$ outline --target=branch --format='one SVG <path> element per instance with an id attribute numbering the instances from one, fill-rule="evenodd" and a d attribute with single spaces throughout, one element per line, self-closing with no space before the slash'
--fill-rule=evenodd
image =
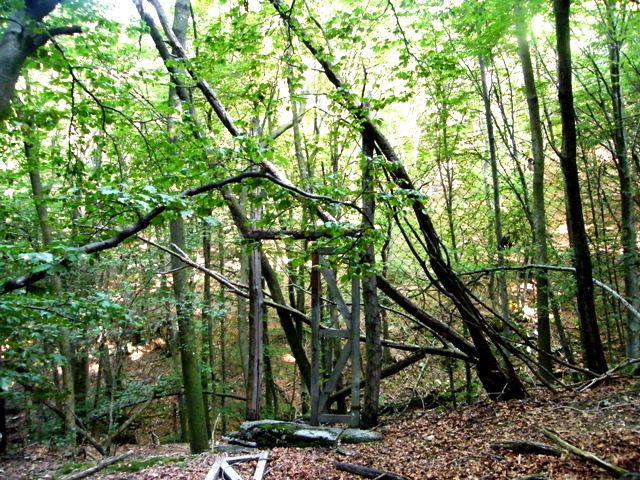
<path id="1" fill-rule="evenodd" d="M 149 0 L 156 10 L 159 20 L 172 48 L 185 62 L 185 67 L 190 76 L 197 82 L 196 84 L 212 107 L 219 119 L 230 133 L 235 137 L 240 136 L 242 133 L 217 97 L 215 93 L 205 80 L 198 79 L 193 68 L 188 61 L 188 57 L 184 48 L 176 36 L 162 7 L 157 0 Z M 142 18 L 150 29 L 156 29 L 153 19 L 149 15 L 145 13 L 141 4 L 141 0 L 133 0 Z"/>
<path id="2" fill-rule="evenodd" d="M 207 268 L 188 258 L 186 254 L 180 250 L 176 251 L 141 236 L 137 235 L 138 239 L 163 251 L 175 257 L 184 263 L 213 278 L 218 282 L 229 289 L 235 294 L 248 299 L 250 294 L 239 287 L 248 288 L 244 285 L 238 286 L 223 275 Z M 459 359 L 468 362 L 475 363 L 475 359 L 457 351 L 445 348 L 425 347 L 400 343 L 382 339 L 382 345 L 391 348 L 404 351 L 417 351 L 430 350 L 430 353 Z M 276 309 L 285 311 L 293 316 L 307 325 L 311 326 L 311 319 L 302 312 L 292 307 L 266 299 L 264 301 L 265 305 L 269 306 Z M 360 343 L 366 343 L 366 337 L 360 335 Z M 327 330 L 330 328 L 322 325 L 320 325 L 321 330 Z M 172 248 L 177 248 L 174 244 Z"/>
<path id="3" fill-rule="evenodd" d="M 130 225 L 119 231 L 113 236 L 107 239 L 94 242 L 84 245 L 77 250 L 81 253 L 90 254 L 113 248 L 134 235 L 148 227 L 154 219 L 167 210 L 166 205 L 159 205 L 140 218 L 138 222 Z M 230 184 L 238 183 L 247 178 L 268 178 L 267 174 L 260 172 L 246 172 L 198 187 L 184 191 L 180 196 L 186 198 L 218 189 Z M 8 280 L 3 283 L 0 291 L 0 295 L 28 286 L 44 278 L 49 274 L 50 269 L 41 270 L 35 270 L 20 277 Z M 69 257 L 65 257 L 53 266 L 58 266 L 67 267 L 71 261 Z"/>
<path id="4" fill-rule="evenodd" d="M 425 327 L 433 331 L 448 341 L 461 351 L 473 358 L 478 358 L 478 354 L 474 345 L 469 342 L 463 337 L 456 332 L 448 325 L 442 321 L 430 315 L 411 300 L 398 291 L 387 279 L 380 275 L 377 275 L 377 286 L 383 293 L 406 311 L 421 324 Z"/>
<path id="5" fill-rule="evenodd" d="M 316 240 L 322 238 L 330 238 L 335 235 L 331 231 L 315 230 L 306 231 L 302 230 L 274 230 L 252 229 L 247 232 L 243 237 L 254 240 L 277 240 L 285 238 L 290 238 L 298 240 Z M 354 237 L 363 234 L 360 230 L 350 229 L 348 230 L 340 231 L 340 236 Z"/>
<path id="6" fill-rule="evenodd" d="M 73 35 L 82 33 L 82 27 L 78 25 L 70 25 L 72 26 L 54 27 L 49 29 L 44 32 L 33 37 L 33 48 L 36 49 L 44 45 L 51 39 L 56 36 L 65 35 Z"/>
<path id="7" fill-rule="evenodd" d="M 542 429 L 542 433 L 549 439 L 567 451 L 575 455 L 584 460 L 594 464 L 602 468 L 615 477 L 621 477 L 631 472 L 623 468 L 605 461 L 596 456 L 592 453 L 583 450 L 566 441 L 555 433 L 546 429 Z"/>
<path id="8" fill-rule="evenodd" d="M 381 380 L 391 376 L 416 363 L 429 354 L 449 356 L 448 353 L 457 353 L 450 350 L 437 348 L 425 347 L 403 359 L 382 370 L 380 378 Z M 346 397 L 351 394 L 351 386 L 348 386 L 332 394 L 327 401 L 327 405 Z M 360 388 L 362 389 L 366 384 L 366 380 L 360 380 Z"/>
<path id="9" fill-rule="evenodd" d="M 575 273 L 576 269 L 573 267 L 536 264 L 527 264 L 529 265 L 515 266 L 499 266 L 486 268 L 473 271 L 463 272 L 457 273 L 461 276 L 466 275 L 482 274 L 491 273 L 497 271 L 518 271 L 536 269 L 540 269 L 554 271 L 558 271 Z M 637 318 L 640 319 L 640 312 L 626 299 L 611 287 L 596 278 L 592 278 L 593 284 L 603 289 L 617 300 L 630 312 Z"/>
<path id="10" fill-rule="evenodd" d="M 93 467 L 73 474 L 62 477 L 62 480 L 79 480 L 87 477 L 109 466 L 127 458 L 133 454 L 132 450 L 119 455 L 103 460 Z"/>

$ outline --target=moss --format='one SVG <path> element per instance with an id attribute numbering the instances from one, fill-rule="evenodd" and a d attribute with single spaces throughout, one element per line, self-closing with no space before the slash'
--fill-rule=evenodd
<path id="1" fill-rule="evenodd" d="M 186 465 L 182 460 L 186 459 L 182 456 L 175 457 L 155 456 L 153 457 L 139 458 L 126 460 L 107 467 L 102 471 L 105 473 L 136 473 L 158 464 L 163 464 L 174 463 Z M 53 480 L 58 480 L 67 475 L 94 467 L 99 462 L 77 462 L 69 461 L 61 465 L 53 474 Z"/>
<path id="2" fill-rule="evenodd" d="M 105 469 L 105 472 L 110 473 L 136 473 L 159 464 L 164 464 L 182 462 L 185 458 L 181 456 L 177 457 L 155 456 L 154 457 L 138 458 L 118 463 L 110 466 Z"/>
<path id="3" fill-rule="evenodd" d="M 95 464 L 89 462 L 85 462 L 67 461 L 59 466 L 53 474 L 53 479 L 56 480 L 71 473 L 84 470 L 89 468 Z"/>

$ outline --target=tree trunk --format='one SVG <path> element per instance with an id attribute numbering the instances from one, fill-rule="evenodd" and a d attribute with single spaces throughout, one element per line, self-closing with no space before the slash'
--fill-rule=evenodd
<path id="1" fill-rule="evenodd" d="M 196 347 L 196 334 L 192 307 L 188 282 L 188 275 L 184 264 L 173 255 L 171 258 L 173 286 L 178 324 L 178 344 L 180 352 L 190 446 L 192 453 L 199 453 L 208 449 L 208 439 L 205 418 L 205 406 L 203 401 L 200 360 Z M 176 0 L 173 27 L 174 32 L 181 42 L 185 44 L 190 8 L 190 0 Z M 170 232 L 171 244 L 186 252 L 185 230 L 183 218 L 179 216 L 170 221 Z M 176 90 L 171 89 L 169 96 L 171 106 L 178 104 Z M 173 142 L 173 124 L 169 121 L 169 139 Z"/>
<path id="2" fill-rule="evenodd" d="M 202 317 L 203 326 L 206 326 L 207 346 L 207 363 L 209 370 L 210 391 L 215 392 L 217 387 L 216 382 L 215 355 L 214 326 L 212 292 L 211 280 L 210 276 L 206 275 L 204 276 Z M 212 265 L 211 260 L 211 238 L 210 225 L 203 223 L 202 243 L 204 264 L 205 268 L 211 269 Z M 206 413 L 207 429 L 210 438 L 212 432 L 211 427 L 211 416 L 215 403 L 215 395 L 208 398 L 204 398 Z M 205 385 L 209 382 L 205 379 Z"/>
<path id="3" fill-rule="evenodd" d="M 503 242 L 502 221 L 499 178 L 498 173 L 496 146 L 490 99 L 490 93 L 486 78 L 486 70 L 483 56 L 479 56 L 479 62 L 481 89 L 484 107 L 485 122 L 487 130 L 487 138 L 489 153 L 489 159 L 491 171 L 494 220 L 494 232 L 496 244 L 497 256 L 497 262 L 499 266 L 504 266 Z M 509 322 L 509 313 L 508 296 L 506 280 L 506 276 L 504 272 L 497 272 L 498 282 L 498 289 L 499 309 L 502 317 L 505 322 Z"/>
<path id="4" fill-rule="evenodd" d="M 218 295 L 218 308 L 221 312 L 219 317 L 220 319 L 219 330 L 220 350 L 220 382 L 223 389 L 226 388 L 227 380 L 227 369 L 226 330 L 225 291 L 224 286 L 220 284 Z M 218 269 L 222 274 L 224 271 L 225 258 L 224 255 L 224 230 L 222 225 L 220 225 L 218 236 Z M 227 417 L 225 410 L 226 396 L 220 395 L 220 410 L 222 414 L 222 432 L 226 434 L 227 428 Z M 216 367 L 212 359 L 210 360 L 212 369 Z M 247 325 L 242 325 L 244 331 Z M 239 330 L 238 334 L 240 337 L 241 333 Z M 244 361 L 242 355 L 240 360 Z"/>
<path id="5" fill-rule="evenodd" d="M 41 180 L 39 155 L 37 147 L 29 136 L 35 133 L 31 129 L 35 128 L 30 119 L 26 119 L 26 124 L 30 130 L 24 132 L 24 152 L 27 160 L 32 193 L 42 237 L 42 248 L 47 250 L 53 239 L 52 231 L 49 221 L 47 208 Z M 68 444 L 71 449 L 75 449 L 76 439 L 76 409 L 73 368 L 73 355 L 68 328 L 61 328 L 58 344 L 60 353 L 66 361 L 62 366 L 62 382 L 64 409 L 64 426 Z M 52 294 L 57 297 L 61 297 L 63 288 L 59 275 L 53 275 L 49 285 Z"/>
<path id="6" fill-rule="evenodd" d="M 636 225 L 634 201 L 634 189 L 627 147 L 624 120 L 624 104 L 620 80 L 620 56 L 623 39 L 620 24 L 622 20 L 616 11 L 616 2 L 612 0 L 607 0 L 606 7 L 608 30 L 608 43 L 610 78 L 611 85 L 609 90 L 611 99 L 614 123 L 613 128 L 613 138 L 620 189 L 621 215 L 621 236 L 623 251 L 624 279 L 626 298 L 636 309 L 640 309 L 640 293 L 638 283 L 638 251 L 636 241 Z M 627 316 L 627 355 L 631 358 L 640 358 L 640 320 L 629 310 Z"/>
<path id="7" fill-rule="evenodd" d="M 192 316 L 193 314 L 188 283 L 188 275 L 184 265 L 181 261 L 172 256 L 171 261 L 173 273 L 173 287 L 176 305 L 176 314 L 178 321 L 178 342 L 181 362 L 189 436 L 189 441 L 192 453 L 199 453 L 206 450 L 208 446 L 208 442 L 205 418 L 205 413 L 202 390 L 200 360 L 195 347 L 195 327 Z M 184 223 L 181 216 L 170 221 L 171 243 L 184 252 L 186 248 L 184 234 Z"/>
<path id="8" fill-rule="evenodd" d="M 577 297 L 584 360 L 587 368 L 596 373 L 603 373 L 608 370 L 602 346 L 596 314 L 592 273 L 592 265 L 585 228 L 577 163 L 576 133 L 572 86 L 572 72 L 570 38 L 570 0 L 554 0 L 554 8 L 558 62 L 558 92 L 562 124 L 562 150 L 560 154 L 560 161 L 564 179 L 567 223 L 570 242 L 573 249 L 573 260 L 576 271 Z"/>
<path id="9" fill-rule="evenodd" d="M 79 33 L 80 27 L 64 27 L 43 32 L 39 23 L 59 4 L 61 0 L 46 0 L 48 1 L 12 2 L 16 5 L 27 4 L 7 15 L 4 31 L 0 40 L 0 117 L 2 117 L 12 98 L 21 69 L 27 57 L 33 53 L 55 35 Z"/>
<path id="10" fill-rule="evenodd" d="M 539 104 L 527 33 L 527 25 L 521 3 L 516 2 L 516 33 L 527 101 L 533 161 L 533 178 L 532 185 L 533 207 L 532 219 L 533 223 L 533 235 L 535 250 L 535 263 L 544 265 L 548 263 L 546 222 L 544 190 L 544 171 L 545 167 L 544 148 Z M 538 333 L 537 346 L 539 350 L 538 359 L 541 375 L 549 381 L 552 376 L 551 337 L 549 309 L 549 286 L 548 273 L 543 269 L 537 269 L 535 273 L 537 318 L 537 329 Z"/>

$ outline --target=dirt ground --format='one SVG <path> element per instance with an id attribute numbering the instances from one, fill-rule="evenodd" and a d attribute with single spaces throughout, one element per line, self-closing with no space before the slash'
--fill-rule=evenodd
<path id="1" fill-rule="evenodd" d="M 272 450 L 264 480 L 305 479 L 350 479 L 363 478 L 336 470 L 335 461 L 365 465 L 403 475 L 411 479 L 514 479 L 533 474 L 543 474 L 538 478 L 557 479 L 604 479 L 613 477 L 604 470 L 565 452 L 561 457 L 518 453 L 492 448 L 491 443 L 518 440 L 536 441 L 552 444 L 542 433 L 543 429 L 551 430 L 567 441 L 607 461 L 631 471 L 640 472 L 640 382 L 636 379 L 619 379 L 584 392 L 567 392 L 555 395 L 547 393 L 535 394 L 527 400 L 502 402 L 484 402 L 451 410 L 410 410 L 385 418 L 378 429 L 385 437 L 384 442 L 356 445 L 341 445 L 334 448 L 276 448 Z M 104 471 L 89 478 L 108 480 L 146 480 L 150 479 L 203 480 L 218 454 L 188 455 L 187 445 L 171 444 L 154 448 L 150 446 L 122 446 L 119 451 L 133 450 L 133 456 L 120 463 L 120 472 Z M 65 461 L 61 454 L 41 447 L 31 446 L 0 461 L 0 479 L 55 479 L 54 471 Z M 161 456 L 165 461 L 136 472 L 127 471 L 127 465 L 134 465 L 142 459 Z M 243 464 L 237 468 L 245 478 L 251 478 L 253 465 Z"/>

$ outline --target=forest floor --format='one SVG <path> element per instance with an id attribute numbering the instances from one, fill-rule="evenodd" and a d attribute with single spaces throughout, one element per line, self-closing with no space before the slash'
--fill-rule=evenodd
<path id="1" fill-rule="evenodd" d="M 584 392 L 568 392 L 560 394 L 539 393 L 526 400 L 502 402 L 482 402 L 456 409 L 410 410 L 384 418 L 378 430 L 385 436 L 384 442 L 356 445 L 344 445 L 334 448 L 276 448 L 271 450 L 265 480 L 302 479 L 351 479 L 362 478 L 335 470 L 335 461 L 366 465 L 400 474 L 412 479 L 513 479 L 533 474 L 545 474 L 539 478 L 558 479 L 598 479 L 613 478 L 603 470 L 567 453 L 559 457 L 530 454 L 519 454 L 491 448 L 493 442 L 523 440 L 550 443 L 541 432 L 542 428 L 552 430 L 571 443 L 627 470 L 640 471 L 640 381 L 628 379 L 618 379 Z M 217 454 L 188 455 L 188 447 L 183 444 L 168 444 L 154 448 L 150 446 L 121 446 L 118 453 L 132 449 L 133 456 L 89 478 L 108 480 L 144 480 L 168 478 L 172 480 L 204 480 Z M 61 455 L 36 447 L 30 447 L 0 462 L 0 479 L 60 479 L 64 461 Z M 251 478 L 253 465 L 244 463 L 237 468 L 247 478 Z"/>

